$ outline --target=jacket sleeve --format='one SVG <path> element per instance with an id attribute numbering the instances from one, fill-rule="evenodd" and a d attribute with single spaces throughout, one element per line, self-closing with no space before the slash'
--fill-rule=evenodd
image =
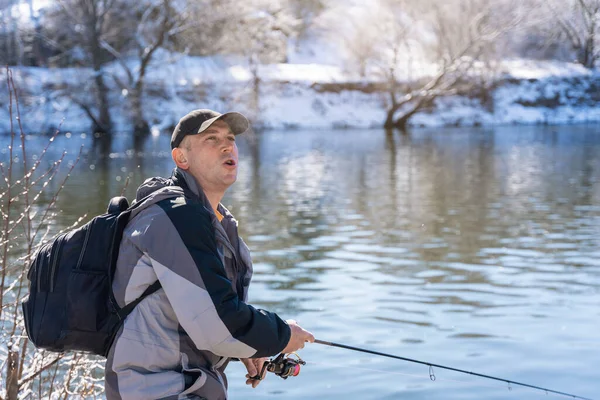
<path id="1" fill-rule="evenodd" d="M 169 198 L 156 204 L 163 212 L 158 212 L 144 234 L 142 249 L 151 259 L 153 268 L 177 317 L 178 321 L 199 349 L 208 350 L 221 356 L 247 358 L 272 356 L 279 353 L 288 343 L 291 331 L 288 325 L 274 313 L 257 309 L 243 302 L 233 290 L 231 281 L 227 277 L 218 252 L 213 227 L 210 221 L 210 214 L 201 204 L 193 203 L 179 204 L 185 200 L 181 197 L 175 200 Z"/>

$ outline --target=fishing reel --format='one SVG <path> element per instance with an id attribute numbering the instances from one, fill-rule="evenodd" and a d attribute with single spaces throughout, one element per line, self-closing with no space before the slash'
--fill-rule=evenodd
<path id="1" fill-rule="evenodd" d="M 265 372 L 265 370 L 279 376 L 283 379 L 286 379 L 291 376 L 295 376 L 299 375 L 301 366 L 306 364 L 306 362 L 302 360 L 298 354 L 294 352 L 289 354 L 295 356 L 296 358 L 287 357 L 283 352 L 276 357 L 264 363 L 261 372 L 256 376 L 249 378 L 252 379 L 261 380 Z"/>

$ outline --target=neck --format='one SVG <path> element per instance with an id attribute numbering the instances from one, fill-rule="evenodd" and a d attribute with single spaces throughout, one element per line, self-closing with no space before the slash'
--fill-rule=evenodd
<path id="1" fill-rule="evenodd" d="M 219 192 L 219 193 L 204 191 L 206 192 L 204 192 L 207 198 L 213 209 L 213 210 L 217 210 L 217 208 L 224 194 Z"/>
<path id="2" fill-rule="evenodd" d="M 219 204 L 224 195 L 225 191 L 215 190 L 211 191 L 204 188 L 197 179 L 197 178 L 188 171 L 181 169 L 177 168 L 178 172 L 184 179 L 187 185 L 196 195 L 200 195 L 200 192 L 204 193 L 211 206 L 216 211 Z"/>

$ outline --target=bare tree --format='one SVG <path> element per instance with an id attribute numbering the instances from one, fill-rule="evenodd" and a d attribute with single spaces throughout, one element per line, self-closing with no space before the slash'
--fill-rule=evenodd
<path id="1" fill-rule="evenodd" d="M 0 52 L 3 56 L 3 63 L 10 65 L 21 65 L 23 60 L 23 55 L 24 51 L 20 34 L 20 20 L 21 16 L 19 10 L 19 0 L 0 0 L 0 24 L 2 28 L 0 32 Z"/>
<path id="2" fill-rule="evenodd" d="M 370 15 L 361 15 L 359 27 L 347 44 L 352 45 L 353 63 L 374 76 L 385 85 L 386 101 L 386 119 L 383 125 L 387 128 L 404 128 L 412 116 L 431 104 L 438 97 L 467 92 L 474 89 L 477 80 L 470 75 L 479 75 L 482 61 L 493 52 L 493 43 L 501 34 L 514 25 L 514 21 L 499 19 L 494 15 L 499 5 L 477 0 L 452 0 L 442 3 L 434 0 L 414 2 L 406 0 L 382 0 L 379 7 L 372 7 Z M 353 47 L 354 43 L 364 43 L 372 46 Z"/>
<path id="3" fill-rule="evenodd" d="M 154 55 L 159 48 L 168 46 L 173 36 L 187 28 L 185 17 L 175 7 L 174 0 L 150 0 L 137 3 L 132 9 L 134 15 L 131 19 L 136 21 L 137 27 L 125 51 L 118 51 L 108 42 L 100 39 L 100 45 L 116 58 L 125 74 L 126 80 L 121 79 L 116 73 L 112 75 L 117 84 L 127 95 L 130 101 L 130 115 L 135 135 L 149 133 L 148 121 L 144 115 L 143 98 L 145 79 Z M 129 63 L 129 55 L 133 55 L 135 60 L 134 64 Z"/>
<path id="4" fill-rule="evenodd" d="M 92 122 L 94 132 L 111 133 L 113 128 L 109 101 L 109 88 L 106 82 L 105 64 L 113 59 L 105 49 L 102 43 L 111 43 L 114 48 L 126 35 L 127 29 L 123 23 L 124 7 L 115 0 L 58 0 L 59 7 L 48 17 L 53 20 L 55 36 L 68 36 L 70 43 L 69 50 L 81 50 L 85 56 L 80 58 L 84 66 L 90 66 L 92 70 L 94 100 L 90 102 L 88 94 L 84 89 L 68 93 L 71 99 L 84 110 Z"/>
<path id="5" fill-rule="evenodd" d="M 239 54 L 246 58 L 252 77 L 252 91 L 251 108 L 255 114 L 260 113 L 260 66 L 264 64 L 285 61 L 287 57 L 287 47 L 288 39 L 296 34 L 297 21 L 290 11 L 286 0 L 253 0 L 245 2 L 227 1 L 221 3 L 221 15 L 227 15 L 224 25 L 225 29 L 224 33 L 218 40 L 218 48 L 222 53 Z"/>
<path id="6" fill-rule="evenodd" d="M 556 22 L 552 26 L 554 35 L 566 38 L 575 52 L 577 62 L 583 65 L 587 68 L 594 68 L 600 56 L 600 46 L 599 42 L 600 30 L 600 0 L 546 0 L 541 3 L 551 11 L 552 20 Z"/>

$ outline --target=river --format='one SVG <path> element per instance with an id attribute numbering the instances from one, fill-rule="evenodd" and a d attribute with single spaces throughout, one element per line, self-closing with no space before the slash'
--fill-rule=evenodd
<path id="1" fill-rule="evenodd" d="M 250 292 L 250 303 L 296 320 L 321 339 L 494 376 L 599 399 L 600 321 L 600 127 L 588 126 L 417 129 L 406 135 L 379 130 L 269 131 L 239 139 L 240 157 L 238 181 L 222 201 L 240 221 L 240 232 L 253 251 L 255 273 Z M 254 390 L 244 385 L 244 372 L 239 364 L 228 367 L 231 399 L 463 399 L 537 399 L 562 398 L 544 392 L 433 368 L 434 382 L 427 366 L 313 344 L 298 353 L 307 362 L 299 376 L 284 380 L 272 375 Z M 90 135 L 74 133 L 58 136 L 47 159 L 58 156 L 57 150 L 68 149 L 71 162 L 81 143 L 85 151 L 58 200 L 59 214 L 50 222 L 64 228 L 82 214 L 102 213 L 110 197 L 119 194 L 127 178 L 131 179 L 125 193 L 130 199 L 145 177 L 169 174 L 172 166 L 167 135 L 151 137 L 135 152 L 125 136 L 117 136 L 110 154 L 103 158 L 91 145 Z M 27 144 L 31 154 L 40 149 L 47 138 L 30 137 Z"/>

